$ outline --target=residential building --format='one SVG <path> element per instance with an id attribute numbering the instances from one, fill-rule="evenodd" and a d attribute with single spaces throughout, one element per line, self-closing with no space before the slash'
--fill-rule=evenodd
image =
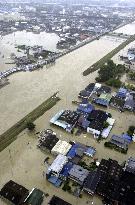
<path id="1" fill-rule="evenodd" d="M 1 197 L 8 200 L 11 203 L 15 205 L 22 205 L 27 196 L 28 196 L 29 192 L 26 188 L 22 186 L 11 180 L 10 181 L 6 183 L 2 189 L 1 188 L 0 195 Z"/>
<path id="2" fill-rule="evenodd" d="M 77 182 L 78 184 L 83 185 L 84 181 L 87 177 L 89 173 L 89 171 L 85 169 L 78 165 L 73 165 L 73 166 L 69 172 L 69 178 L 72 179 L 72 180 Z"/>
<path id="3" fill-rule="evenodd" d="M 56 196 L 53 196 L 49 203 L 49 205 L 71 205 L 71 204 Z"/>

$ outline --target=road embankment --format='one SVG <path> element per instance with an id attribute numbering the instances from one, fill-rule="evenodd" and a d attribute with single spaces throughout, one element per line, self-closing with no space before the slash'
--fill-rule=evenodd
<path id="1" fill-rule="evenodd" d="M 117 47 L 114 49 L 109 53 L 102 58 L 87 69 L 83 72 L 83 76 L 86 76 L 93 72 L 97 70 L 103 65 L 110 59 L 119 52 L 123 49 L 129 44 L 134 41 L 135 41 L 135 35 L 132 36 L 122 43 Z"/>
<path id="2" fill-rule="evenodd" d="M 60 99 L 61 98 L 57 97 L 57 93 L 53 93 L 55 94 L 51 96 L 51 97 L 46 100 L 40 105 L 31 112 L 26 116 L 14 125 L 1 135 L 0 136 L 0 153 L 3 150 L 15 140 L 16 140 L 18 134 L 22 132 L 26 127 L 27 126 L 27 122 L 33 122 L 38 118 L 43 115 L 43 114 L 54 106 L 56 105 L 56 104 Z"/>

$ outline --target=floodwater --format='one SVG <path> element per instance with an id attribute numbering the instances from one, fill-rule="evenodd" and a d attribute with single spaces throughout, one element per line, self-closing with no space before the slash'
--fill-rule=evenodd
<path id="1" fill-rule="evenodd" d="M 114 31 L 116 33 L 121 33 L 129 35 L 134 35 L 135 33 L 135 22 L 130 23 L 132 24 L 128 24 Z"/>
<path id="2" fill-rule="evenodd" d="M 71 135 L 56 127 L 51 127 L 49 121 L 53 115 L 61 109 L 76 109 L 76 105 L 72 105 L 72 100 L 76 100 L 78 92 L 85 87 L 89 83 L 94 82 L 95 78 L 97 75 L 97 71 L 85 77 L 82 74 L 82 72 L 113 49 L 118 46 L 121 42 L 115 38 L 104 37 L 99 40 L 94 41 L 57 60 L 55 65 L 38 71 L 24 73 L 20 73 L 10 76 L 10 85 L 7 86 L 0 90 L 0 126 L 0 133 L 3 132 L 25 115 L 59 89 L 61 100 L 54 107 L 38 119 L 35 121 L 36 127 L 36 132 L 40 131 L 47 128 L 51 128 L 57 133 L 59 138 L 67 141 L 74 140 L 95 147 L 97 151 L 95 157 L 100 160 L 103 158 L 109 158 L 116 159 L 120 164 L 130 156 L 134 156 L 135 144 L 131 144 L 127 155 L 122 154 L 110 149 L 104 148 L 104 141 L 100 143 L 97 143 L 90 134 L 78 136 Z M 84 193 L 82 199 L 74 197 L 60 188 L 56 188 L 43 177 L 43 171 L 46 171 L 47 167 L 43 163 L 45 159 L 48 155 L 50 164 L 54 158 L 52 155 L 46 153 L 44 154 L 36 147 L 38 139 L 35 134 L 30 134 L 26 129 L 23 132 L 19 134 L 18 139 L 0 153 L 0 188 L 8 181 L 12 179 L 30 190 L 34 187 L 39 188 L 50 195 L 49 196 L 42 205 L 46 205 L 52 195 L 56 195 L 64 199 L 73 205 L 83 205 L 90 204 L 93 200 L 95 205 L 101 205 L 101 200 L 96 197 L 93 198 Z M 111 113 L 116 122 L 110 134 L 120 134 L 127 131 L 128 126 L 133 125 L 135 121 L 135 116 L 129 112 L 120 113 L 116 110 L 112 109 L 107 109 Z M 5 205 L 5 203 L 0 200 L 0 205 Z M 86 159 L 88 164 L 91 160 Z"/>
<path id="3" fill-rule="evenodd" d="M 135 48 L 135 41 L 134 41 L 129 44 L 123 49 L 115 55 L 112 59 L 113 59 L 115 63 L 120 64 L 124 64 L 124 61 L 120 60 L 119 56 L 127 56 L 128 49 L 131 48 Z"/>
<path id="4" fill-rule="evenodd" d="M 51 67 L 47 68 L 46 67 L 42 70 L 32 72 L 28 72 L 16 73 L 9 77 L 10 84 L 1 89 L 0 90 L 0 124 L 1 124 L 0 129 L 0 134 L 3 132 L 19 120 L 36 107 L 55 92 L 59 90 L 62 98 L 66 99 L 71 102 L 71 96 L 75 97 L 81 89 L 90 82 L 92 82 L 96 76 L 95 74 L 84 77 L 82 76 L 82 72 L 113 49 L 118 46 L 121 42 L 116 39 L 113 41 L 108 38 L 104 37 L 99 40 L 94 41 L 57 60 L 55 65 Z"/>
<path id="5" fill-rule="evenodd" d="M 21 31 L 19 31 L 2 37 L 0 39 L 0 53 L 1 51 L 0 58 L 0 71 L 6 70 L 6 69 L 11 67 L 14 65 L 4 64 L 10 62 L 9 56 L 10 58 L 11 53 L 15 53 L 18 56 L 23 54 L 16 51 L 18 50 L 15 48 L 15 45 L 22 45 L 33 46 L 37 45 L 45 47 L 44 48 L 44 49 L 52 51 L 59 51 L 56 49 L 56 45 L 60 38 L 59 37 L 59 36 L 54 33 L 50 33 L 42 32 L 40 34 L 36 34 L 31 32 Z M 4 59 L 3 57 L 4 54 Z"/>

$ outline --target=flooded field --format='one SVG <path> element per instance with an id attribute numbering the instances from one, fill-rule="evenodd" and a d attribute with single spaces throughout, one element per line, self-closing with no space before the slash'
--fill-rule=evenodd
<path id="1" fill-rule="evenodd" d="M 116 33 L 121 33 L 129 35 L 134 35 L 135 33 L 135 22 L 130 23 L 132 24 L 128 24 L 114 31 Z"/>
<path id="2" fill-rule="evenodd" d="M 1 106 L 0 113 L 0 117 L 1 115 L 0 122 L 1 125 L 0 130 L 0 134 L 3 132 L 23 117 L 51 95 L 58 90 L 60 91 L 60 95 L 63 99 L 67 99 L 67 102 L 71 102 L 71 101 L 84 86 L 93 81 L 96 76 L 96 74 L 85 77 L 82 76 L 82 72 L 95 62 L 101 58 L 113 49 L 118 46 L 121 42 L 116 39 L 113 41 L 108 38 L 104 37 L 99 40 L 94 41 L 80 48 L 69 54 L 64 56 L 56 61 L 56 63 L 54 66 L 46 68 L 46 67 L 42 70 L 30 72 L 17 73 L 9 77 L 10 84 L 2 89 L 0 89 L 0 108 Z"/>
<path id="3" fill-rule="evenodd" d="M 11 60 L 9 58 L 12 52 L 13 53 L 17 54 L 17 56 L 22 55 L 22 53 L 18 53 L 16 47 L 15 49 L 15 45 L 23 45 L 32 46 L 36 45 L 43 46 L 44 48 L 44 49 L 52 51 L 57 51 L 56 46 L 56 45 L 60 38 L 59 37 L 59 36 L 54 33 L 50 33 L 42 32 L 39 34 L 35 34 L 31 32 L 21 31 L 19 31 L 2 37 L 0 39 L 0 71 L 6 70 L 14 65 L 4 64 L 7 63 Z"/>

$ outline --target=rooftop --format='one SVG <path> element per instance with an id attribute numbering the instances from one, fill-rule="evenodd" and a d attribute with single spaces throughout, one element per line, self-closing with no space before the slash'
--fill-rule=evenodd
<path id="1" fill-rule="evenodd" d="M 0 196 L 1 196 L 13 203 L 15 205 L 21 205 L 24 201 L 27 196 L 28 196 L 29 192 L 26 188 L 22 186 L 11 180 L 8 182 L 7 182 L 1 190 L 0 192 Z"/>
<path id="2" fill-rule="evenodd" d="M 61 154 L 59 154 L 48 169 L 48 172 L 53 172 L 57 174 L 59 174 L 59 173 L 62 169 L 64 165 L 68 162 L 68 158 L 65 156 Z"/>
<path id="3" fill-rule="evenodd" d="M 32 190 L 27 198 L 26 197 L 25 203 L 29 205 L 41 205 L 43 201 L 44 195 L 44 193 L 40 190 L 35 188 L 33 189 Z"/>
<path id="4" fill-rule="evenodd" d="M 85 169 L 78 165 L 73 165 L 72 169 L 69 171 L 69 177 L 74 180 L 81 185 L 82 185 L 87 176 L 88 176 L 89 172 L 89 171 Z"/>
<path id="5" fill-rule="evenodd" d="M 127 139 L 126 141 L 123 137 L 119 136 L 113 135 L 111 138 L 110 142 L 118 146 L 119 147 L 124 148 L 122 149 L 127 150 L 128 144 Z"/>
<path id="6" fill-rule="evenodd" d="M 71 204 L 56 196 L 53 196 L 49 203 L 49 205 L 71 205 Z"/>
<path id="7" fill-rule="evenodd" d="M 52 149 L 56 144 L 59 140 L 54 132 L 52 131 L 45 130 L 45 131 L 41 133 L 38 146 L 43 149 L 45 148 L 49 150 L 50 152 Z"/>
<path id="8" fill-rule="evenodd" d="M 125 169 L 126 171 L 134 174 L 135 176 L 135 158 L 131 157 L 128 159 L 127 165 L 126 163 Z"/>
<path id="9" fill-rule="evenodd" d="M 56 144 L 52 149 L 51 152 L 56 155 L 60 154 L 65 155 L 67 154 L 70 149 L 71 149 L 72 145 L 65 141 L 59 140 Z"/>
<path id="10" fill-rule="evenodd" d="M 84 185 L 83 190 L 87 192 L 92 195 L 95 193 L 96 189 L 100 179 L 100 174 L 94 171 L 90 171 L 92 172 L 89 172 L 89 174 L 86 179 Z"/>

